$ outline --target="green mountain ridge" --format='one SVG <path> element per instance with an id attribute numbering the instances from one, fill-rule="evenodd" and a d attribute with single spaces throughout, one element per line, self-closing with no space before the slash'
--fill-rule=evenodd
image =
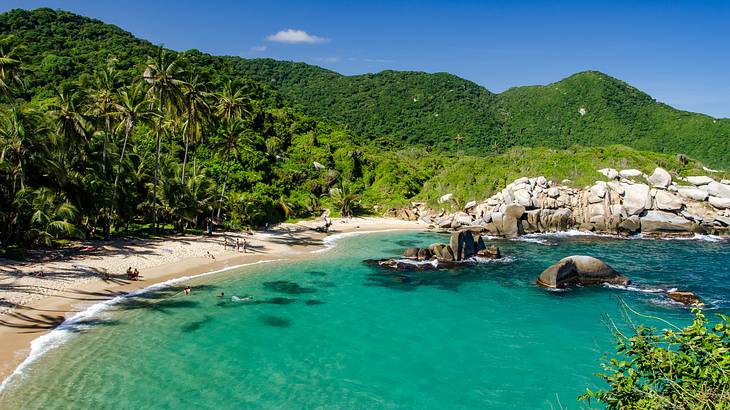
<path id="1" fill-rule="evenodd" d="M 706 115 L 681 111 L 656 101 L 648 95 L 618 79 L 596 71 L 581 72 L 549 85 L 513 87 L 497 95 L 479 85 L 451 74 L 404 71 L 384 71 L 374 74 L 347 76 L 309 64 L 267 59 L 246 59 L 232 56 L 216 57 L 194 50 L 183 52 L 189 58 L 198 62 L 214 77 L 237 76 L 246 77 L 265 85 L 274 94 L 296 104 L 304 113 L 342 124 L 361 135 L 385 144 L 403 147 L 417 145 L 444 151 L 481 155 L 502 152 L 513 146 L 541 146 L 564 149 L 577 144 L 591 146 L 622 144 L 638 149 L 671 154 L 682 153 L 702 160 L 710 165 L 727 167 L 730 163 L 730 119 L 716 119 Z M 35 74 L 29 82 L 30 89 L 48 91 L 65 80 L 90 71 L 90 67 L 97 67 L 113 55 L 119 67 L 127 68 L 131 74 L 142 57 L 154 54 L 154 45 L 115 26 L 60 10 L 39 9 L 34 11 L 14 10 L 0 15 L 0 33 L 15 35 L 28 45 Z M 73 56 L 65 53 L 70 49 L 76 50 Z"/>

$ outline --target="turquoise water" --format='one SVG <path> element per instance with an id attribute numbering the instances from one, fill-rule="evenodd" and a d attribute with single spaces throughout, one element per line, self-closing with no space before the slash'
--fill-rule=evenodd
<path id="1" fill-rule="evenodd" d="M 426 245 L 446 238 L 433 233 L 390 233 L 356 236 L 340 240 L 335 249 L 301 262 L 277 262 L 249 267 L 192 280 L 193 292 L 189 297 L 180 294 L 181 285 L 115 306 L 60 346 L 33 363 L 0 394 L 0 408 L 171 408 L 359 408 L 560 408 L 579 408 L 575 398 L 586 386 L 597 387 L 600 356 L 611 348 L 611 337 L 601 317 L 604 313 L 620 320 L 619 296 L 638 310 L 682 324 L 690 319 L 689 311 L 651 290 L 678 287 L 693 290 L 711 304 L 710 311 L 730 312 L 730 242 L 622 240 L 591 237 L 541 237 L 542 243 L 519 241 L 496 241 L 508 261 L 450 270 L 394 275 L 362 263 L 363 259 L 398 255 L 407 246 Z M 635 281 L 635 289 L 584 288 L 552 293 L 533 285 L 541 270 L 571 253 L 598 256 Z M 254 302 L 231 302 L 230 295 L 254 295 Z M 225 291 L 226 300 L 215 297 Z"/>

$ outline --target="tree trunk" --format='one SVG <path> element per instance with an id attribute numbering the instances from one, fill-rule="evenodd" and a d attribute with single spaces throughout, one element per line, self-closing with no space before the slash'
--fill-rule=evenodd
<path id="1" fill-rule="evenodd" d="M 159 120 L 156 138 L 156 155 L 154 176 L 153 195 L 153 208 L 152 212 L 153 222 L 152 221 L 153 232 L 156 233 L 157 231 L 157 193 L 158 181 L 159 165 L 161 149 L 161 136 L 160 134 L 161 120 Z"/>
<path id="2" fill-rule="evenodd" d="M 125 128 L 125 135 L 122 149 L 117 170 L 114 181 L 112 202 L 111 209 L 108 220 L 109 227 L 111 224 L 111 219 L 112 219 L 115 206 L 116 196 L 117 194 L 119 177 L 121 172 L 124 156 L 129 137 L 131 134 L 134 124 L 130 122 L 128 122 Z"/>
<path id="3" fill-rule="evenodd" d="M 220 213 L 225 192 L 230 169 L 230 155 L 231 147 L 229 146 L 227 151 L 226 160 L 226 172 L 222 189 L 218 205 L 218 208 L 216 217 L 220 219 Z"/>
<path id="4" fill-rule="evenodd" d="M 188 156 L 189 138 L 191 126 L 193 125 L 193 122 L 190 118 L 189 121 L 188 126 L 185 133 L 185 146 L 183 162 L 182 167 L 181 183 L 184 184 L 185 180 L 186 168 L 187 158 Z"/>

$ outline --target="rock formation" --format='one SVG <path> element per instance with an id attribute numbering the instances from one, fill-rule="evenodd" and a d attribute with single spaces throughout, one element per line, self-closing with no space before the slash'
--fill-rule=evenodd
<path id="1" fill-rule="evenodd" d="M 574 255 L 562 259 L 542 272 L 537 281 L 538 284 L 549 288 L 563 288 L 574 285 L 589 285 L 601 283 L 609 283 L 625 285 L 630 283 L 629 279 L 623 276 L 602 261 L 594 257 L 579 255 Z"/>
<path id="2" fill-rule="evenodd" d="M 518 178 L 496 194 L 483 200 L 473 200 L 456 213 L 446 213 L 443 209 L 437 212 L 420 203 L 414 203 L 412 208 L 388 211 L 390 215 L 411 220 L 418 219 L 442 229 L 458 230 L 467 229 L 485 232 L 492 236 L 514 237 L 527 233 L 555 232 L 573 229 L 627 235 L 644 232 L 654 235 L 676 235 L 701 233 L 730 236 L 730 180 L 717 181 L 707 176 L 673 177 L 668 171 L 657 167 L 649 177 L 639 170 L 631 169 L 618 170 L 607 168 L 597 171 L 607 179 L 579 189 L 555 183 L 542 176 Z"/>
<path id="3" fill-rule="evenodd" d="M 674 289 L 667 292 L 667 296 L 672 300 L 690 306 L 696 305 L 699 306 L 703 306 L 704 302 L 696 295 L 692 292 L 688 291 L 683 291 Z"/>

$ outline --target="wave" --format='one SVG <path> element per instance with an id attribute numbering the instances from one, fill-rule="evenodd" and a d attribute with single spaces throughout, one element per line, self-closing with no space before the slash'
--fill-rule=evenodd
<path id="1" fill-rule="evenodd" d="M 654 238 L 656 237 L 648 237 L 641 234 L 636 235 L 631 238 L 637 239 L 652 240 L 658 239 L 660 240 L 675 241 L 685 241 L 689 240 L 694 241 L 717 242 L 724 242 L 729 240 L 730 238 L 726 237 L 716 236 L 718 235 L 700 234 L 696 233 L 692 236 L 665 237 Z"/>
<path id="2" fill-rule="evenodd" d="M 81 330 L 92 327 L 89 320 L 124 300 L 165 288 L 178 283 L 239 268 L 278 261 L 280 259 L 270 259 L 227 267 L 217 270 L 172 279 L 151 285 L 147 287 L 133 291 L 93 305 L 65 320 L 51 331 L 31 341 L 31 350 L 26 358 L 0 385 L 0 393 L 9 385 L 12 380 L 23 375 L 26 368 L 45 354 L 61 345 L 70 339 L 72 335 Z"/>
<path id="3" fill-rule="evenodd" d="M 666 290 L 668 289 L 654 288 L 643 288 L 631 285 L 621 285 L 617 284 L 603 283 L 602 285 L 607 288 L 634 292 L 654 294 L 659 293 L 665 293 L 673 289 Z"/>
<path id="4" fill-rule="evenodd" d="M 330 251 L 336 247 L 336 243 L 339 239 L 352 236 L 356 236 L 364 234 L 385 232 L 400 231 L 399 229 L 386 229 L 384 230 L 371 230 L 357 231 L 347 232 L 330 235 L 324 238 L 322 242 L 323 242 L 324 248 L 319 249 L 311 251 L 310 253 L 321 253 Z"/>
<path id="5" fill-rule="evenodd" d="M 512 256 L 507 256 L 497 259 L 482 257 L 478 256 L 474 256 L 470 258 L 469 257 L 468 261 L 477 263 L 482 264 L 508 264 L 513 262 L 517 259 Z"/>

